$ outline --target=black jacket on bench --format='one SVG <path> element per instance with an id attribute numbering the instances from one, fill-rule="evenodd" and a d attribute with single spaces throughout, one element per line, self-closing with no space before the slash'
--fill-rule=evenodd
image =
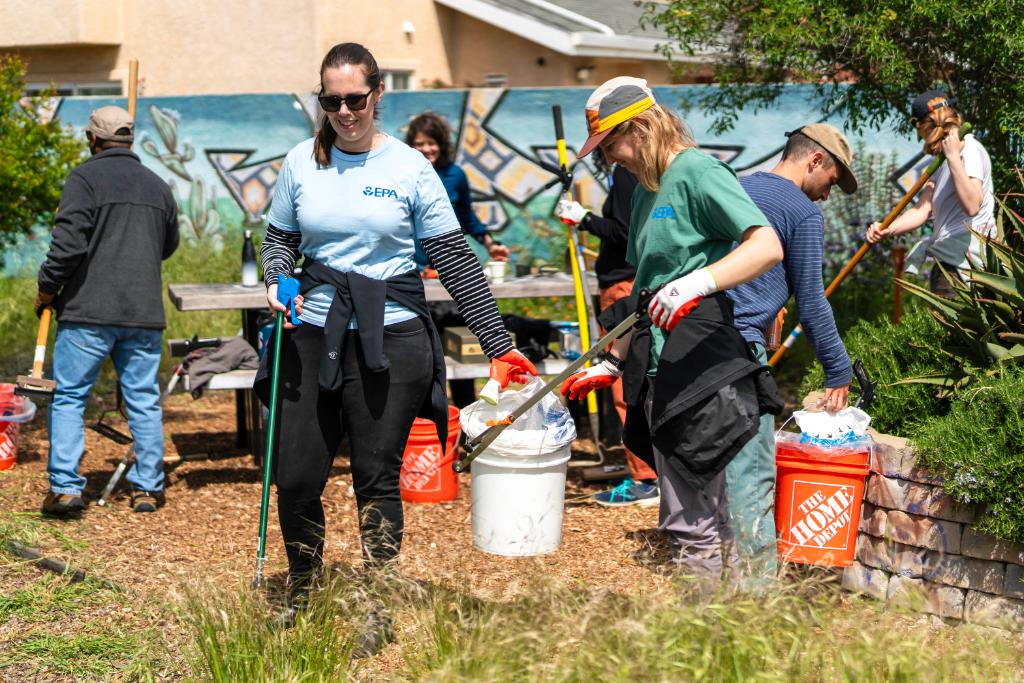
<path id="1" fill-rule="evenodd" d="M 144 166 L 136 155 L 126 148 L 113 148 L 96 154 L 72 171 L 65 182 L 47 257 L 37 274 L 40 292 L 58 295 L 55 301 L 56 318 L 62 322 L 158 329 L 165 328 L 161 274 L 161 261 L 171 256 L 179 244 L 177 206 L 166 182 Z"/>

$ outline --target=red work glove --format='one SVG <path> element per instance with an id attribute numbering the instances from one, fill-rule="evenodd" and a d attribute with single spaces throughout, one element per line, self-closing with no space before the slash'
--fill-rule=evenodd
<path id="1" fill-rule="evenodd" d="M 606 359 L 582 372 L 574 374 L 563 382 L 560 390 L 562 394 L 573 400 L 585 398 L 591 391 L 610 387 L 618 380 L 622 373 L 621 369 Z"/>
<path id="2" fill-rule="evenodd" d="M 708 268 L 701 268 L 675 280 L 671 281 L 661 288 L 651 301 L 648 310 L 652 324 L 666 331 L 673 329 L 678 322 L 696 308 L 704 296 L 719 291 L 716 283 Z"/>
<path id="3" fill-rule="evenodd" d="M 491 360 L 489 377 L 499 383 L 501 388 L 505 389 L 511 383 L 524 384 L 529 376 L 537 376 L 537 371 L 533 363 L 517 350 L 512 350 Z"/>

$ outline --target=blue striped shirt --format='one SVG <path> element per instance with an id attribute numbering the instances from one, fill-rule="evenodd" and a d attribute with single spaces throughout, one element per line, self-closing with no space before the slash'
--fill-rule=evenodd
<path id="1" fill-rule="evenodd" d="M 824 369 L 827 387 L 838 387 L 850 384 L 852 373 L 849 358 L 837 330 L 831 307 L 825 298 L 822 267 L 824 222 L 820 210 L 793 182 L 776 174 L 760 172 L 739 179 L 743 188 L 773 226 L 785 252 L 783 261 L 761 276 L 727 292 L 735 305 L 735 325 L 747 341 L 764 344 L 767 331 L 779 311 L 795 292 L 799 317 L 805 333 Z"/>

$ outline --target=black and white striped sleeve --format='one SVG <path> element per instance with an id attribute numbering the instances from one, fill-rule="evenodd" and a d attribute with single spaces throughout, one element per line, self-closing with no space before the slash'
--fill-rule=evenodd
<path id="1" fill-rule="evenodd" d="M 276 283 L 279 275 L 291 275 L 300 254 L 299 249 L 301 236 L 299 232 L 283 230 L 269 224 L 266 236 L 261 246 L 261 260 L 265 283 L 267 287 Z"/>
<path id="2" fill-rule="evenodd" d="M 439 276 L 440 281 L 453 298 L 468 327 L 478 339 L 485 354 L 492 359 L 514 349 L 514 345 L 504 325 L 478 259 L 467 244 L 464 234 L 457 230 L 420 240 L 422 245 Z"/>

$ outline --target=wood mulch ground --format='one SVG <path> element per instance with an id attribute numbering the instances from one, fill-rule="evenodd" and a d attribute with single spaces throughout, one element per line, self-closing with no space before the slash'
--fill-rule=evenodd
<path id="1" fill-rule="evenodd" d="M 93 504 L 125 449 L 86 428 L 86 454 L 79 469 L 88 479 L 86 496 L 90 505 L 79 521 L 32 519 L 51 533 L 37 534 L 40 550 L 124 588 L 132 601 L 166 603 L 200 579 L 234 591 L 252 581 L 256 549 L 261 477 L 250 456 L 234 449 L 234 397 L 225 391 L 196 400 L 181 393 L 165 404 L 166 455 L 191 458 L 167 469 L 167 505 L 154 514 L 131 513 L 124 485 L 105 508 Z M 486 554 L 473 547 L 471 533 L 470 475 L 459 475 L 459 498 L 446 504 L 405 504 L 406 529 L 399 568 L 411 578 L 456 585 L 484 599 L 506 599 L 542 575 L 630 593 L 657 588 L 669 580 L 663 570 L 668 551 L 656 532 L 658 507 L 605 508 L 586 500 L 587 495 L 612 484 L 583 484 L 577 468 L 570 468 L 561 549 L 549 555 L 531 558 L 508 558 Z M 17 467 L 0 473 L 0 520 L 34 517 L 47 490 L 45 416 L 41 413 L 32 424 L 22 426 Z M 327 521 L 327 565 L 356 566 L 361 562 L 355 505 L 347 459 L 338 457 L 324 496 Z M 286 562 L 272 495 L 268 541 L 268 575 L 277 582 L 283 578 Z M 0 591 L 11 589 L 40 571 L 0 564 Z M 594 444 L 579 441 L 576 455 L 585 457 Z M 127 429 L 119 417 L 112 424 Z"/>

